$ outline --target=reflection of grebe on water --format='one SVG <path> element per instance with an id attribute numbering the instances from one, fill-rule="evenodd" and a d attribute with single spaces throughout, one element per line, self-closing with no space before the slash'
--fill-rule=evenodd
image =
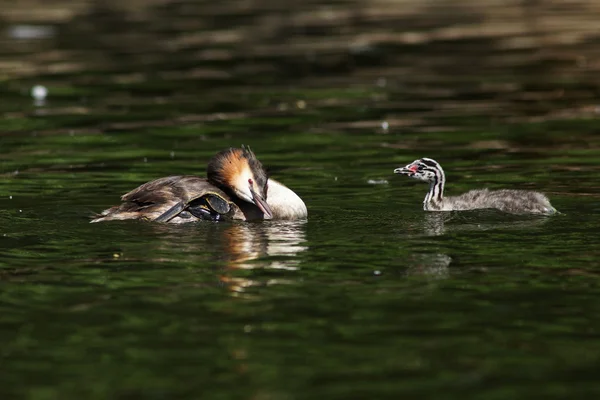
<path id="1" fill-rule="evenodd" d="M 307 249 L 305 229 L 306 221 L 272 221 L 267 223 L 253 224 L 234 223 L 228 226 L 223 230 L 222 238 L 224 245 L 227 249 L 228 270 L 241 269 L 272 269 L 293 271 L 298 269 L 300 262 L 296 257 Z M 259 281 L 247 278 L 236 277 L 228 273 L 221 277 L 222 281 L 228 283 L 232 291 L 239 292 L 250 286 L 265 284 L 281 284 L 294 280 L 294 275 L 288 275 L 284 278 L 271 278 L 266 281 Z"/>

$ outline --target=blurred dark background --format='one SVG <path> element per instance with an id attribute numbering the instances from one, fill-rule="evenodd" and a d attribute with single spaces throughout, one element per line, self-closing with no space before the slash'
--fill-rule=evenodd
<path id="1" fill-rule="evenodd" d="M 236 111 L 224 90 L 229 87 L 339 87 L 365 84 L 383 87 L 389 102 L 380 116 L 392 121 L 402 110 L 402 126 L 417 125 L 406 116 L 419 110 L 418 119 L 424 116 L 434 102 L 437 115 L 476 116 L 524 121 L 596 116 L 597 107 L 600 42 L 597 17 L 600 13 L 600 3 L 593 1 L 526 0 L 520 1 L 422 1 L 400 0 L 326 1 L 161 1 L 157 0 L 109 1 L 23 1 L 4 1 L 0 13 L 0 23 L 5 33 L 0 44 L 0 74 L 12 90 L 24 90 L 25 85 L 49 80 L 60 86 L 61 81 L 67 86 L 95 88 L 88 96 L 93 97 L 103 92 L 138 97 L 161 96 L 167 104 L 172 96 L 212 97 L 214 101 L 204 111 Z"/>

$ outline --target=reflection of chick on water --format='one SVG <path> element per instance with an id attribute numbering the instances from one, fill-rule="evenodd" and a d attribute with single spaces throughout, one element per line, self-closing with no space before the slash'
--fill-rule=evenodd
<path id="1" fill-rule="evenodd" d="M 492 209 L 485 209 L 481 210 L 475 210 L 458 213 L 428 213 L 423 216 L 423 230 L 426 236 L 439 236 L 447 233 L 460 232 L 498 230 L 510 230 L 527 229 L 531 230 L 548 222 L 548 218 L 541 218 L 534 216 L 523 216 L 519 215 L 513 216 L 507 215 Z"/>

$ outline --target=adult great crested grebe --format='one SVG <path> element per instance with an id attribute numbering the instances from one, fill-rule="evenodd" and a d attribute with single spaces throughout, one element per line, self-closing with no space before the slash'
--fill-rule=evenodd
<path id="1" fill-rule="evenodd" d="M 224 218 L 240 220 L 283 219 L 303 219 L 307 217 L 307 208 L 300 197 L 284 185 L 268 177 L 264 167 L 249 147 L 230 148 L 218 153 L 209 161 L 207 169 L 207 178 L 192 176 L 171 176 L 157 179 L 144 184 L 121 197 L 123 203 L 105 210 L 95 217 L 91 222 L 97 222 L 113 220 L 142 219 L 160 222 L 177 223 L 193 222 L 201 220 L 219 220 Z"/>
<path id="2" fill-rule="evenodd" d="M 557 213 L 556 209 L 551 205 L 549 199 L 543 194 L 538 192 L 521 190 L 496 190 L 492 191 L 487 189 L 477 190 L 472 190 L 459 196 L 444 197 L 445 174 L 439 163 L 432 159 L 424 158 L 413 161 L 404 167 L 394 169 L 394 173 L 406 175 L 410 177 L 430 184 L 429 190 L 423 202 L 425 211 L 455 211 L 492 208 L 500 210 L 504 212 L 516 214 L 543 214 L 548 215 Z"/>

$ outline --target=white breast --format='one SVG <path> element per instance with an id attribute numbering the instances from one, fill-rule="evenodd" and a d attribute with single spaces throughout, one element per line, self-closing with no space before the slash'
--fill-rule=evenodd
<path id="1" fill-rule="evenodd" d="M 293 191 L 284 185 L 270 178 L 268 182 L 267 201 L 268 205 L 271 207 L 273 214 L 273 219 L 302 219 L 307 218 L 308 212 L 305 204 L 301 198 Z"/>

